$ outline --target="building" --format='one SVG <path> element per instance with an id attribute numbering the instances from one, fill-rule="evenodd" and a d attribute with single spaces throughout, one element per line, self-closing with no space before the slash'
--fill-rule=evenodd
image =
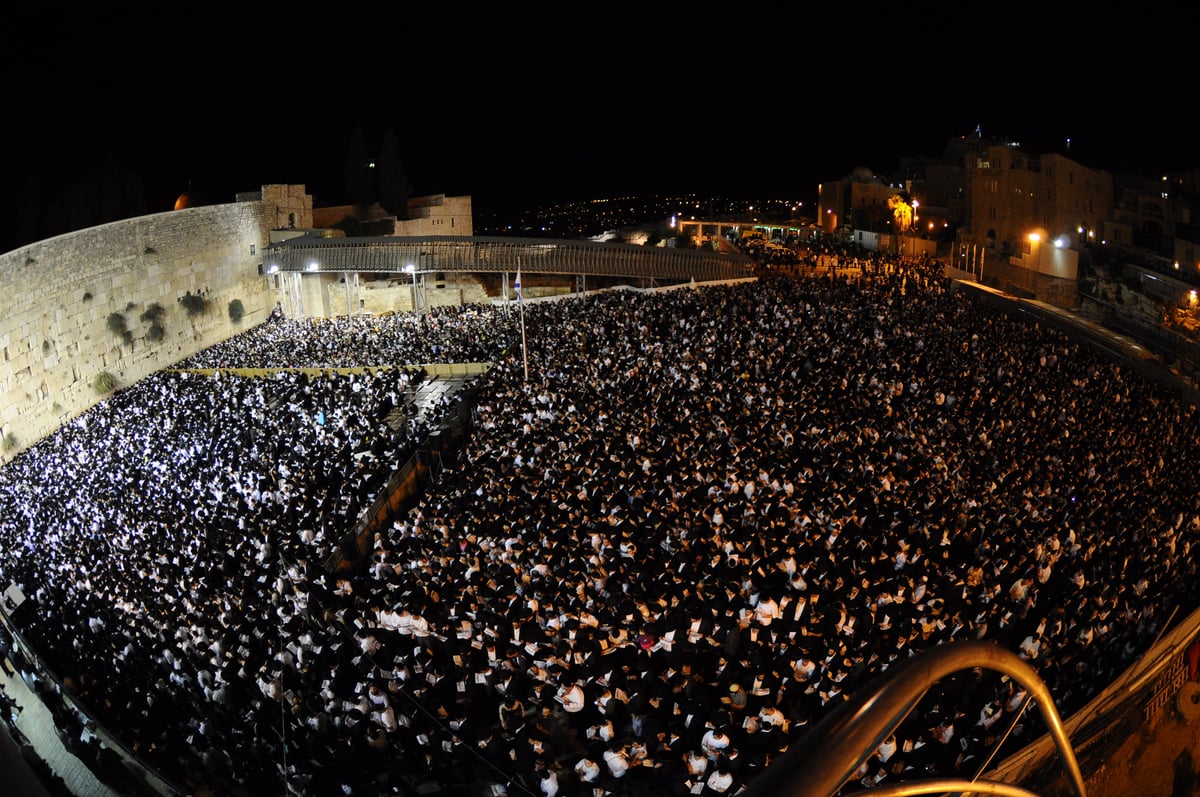
<path id="1" fill-rule="evenodd" d="M 895 185 L 876 175 L 869 169 L 861 166 L 848 176 L 836 181 L 821 183 L 818 187 L 818 212 L 817 225 L 824 234 L 851 237 L 853 229 L 866 229 L 878 231 L 890 224 L 892 213 L 888 204 L 889 199 L 905 191 L 905 187 Z"/>
<path id="2" fill-rule="evenodd" d="M 958 236 L 958 251 L 969 247 L 980 250 L 984 259 L 1005 262 L 1022 269 L 1060 279 L 1075 280 L 1078 274 L 1078 251 L 1113 213 L 1113 178 L 1108 172 L 1090 169 L 1060 154 L 1031 155 L 1014 143 L 987 142 L 977 139 L 977 147 L 966 155 L 966 187 L 968 212 Z"/>
<path id="3" fill-rule="evenodd" d="M 371 234 L 410 237 L 438 235 L 473 236 L 472 202 L 470 196 L 448 197 L 443 194 L 409 198 L 408 204 L 408 218 L 402 220 L 389 213 L 378 204 L 374 204 L 364 209 L 353 205 L 343 205 L 313 209 L 313 227 L 333 229 L 343 224 L 346 219 L 353 219 L 357 224 L 372 225 Z"/>

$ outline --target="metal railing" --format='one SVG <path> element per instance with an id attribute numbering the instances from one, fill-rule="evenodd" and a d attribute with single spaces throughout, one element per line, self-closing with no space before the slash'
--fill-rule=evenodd
<path id="1" fill-rule="evenodd" d="M 751 783 L 743 797 L 834 797 L 905 719 L 934 685 L 955 672 L 978 668 L 1001 672 L 1023 687 L 1044 718 L 1076 797 L 1087 797 L 1082 774 L 1047 685 L 1023 659 L 991 642 L 963 641 L 932 647 L 910 658 L 863 689 L 828 715 Z M 966 793 L 1037 797 L 1031 792 L 1014 785 L 985 780 L 934 778 L 871 788 L 857 793 L 874 797 L 929 794 Z"/>
<path id="2" fill-rule="evenodd" d="M 137 793 L 162 797 L 184 797 L 189 791 L 172 781 L 146 762 L 120 738 L 113 733 L 65 686 L 59 676 L 50 669 L 17 629 L 8 610 L 0 605 L 0 623 L 15 643 L 15 649 L 25 666 L 20 667 L 20 677 L 26 681 L 31 691 L 42 701 L 55 719 L 56 729 L 68 753 L 79 755 L 65 740 L 63 733 L 76 734 L 85 727 L 116 755 L 128 779 L 126 783 L 113 785 L 136 790 Z M 63 728 L 58 723 L 64 713 L 59 708 L 79 719 L 75 727 Z M 101 772 L 92 771 L 99 781 L 107 783 Z M 40 679 L 46 683 L 39 685 L 35 682 Z"/>

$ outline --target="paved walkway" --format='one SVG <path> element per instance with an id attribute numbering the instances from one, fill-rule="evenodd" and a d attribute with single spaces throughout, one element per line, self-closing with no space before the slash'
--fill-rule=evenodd
<path id="1" fill-rule="evenodd" d="M 76 797 L 121 797 L 120 793 L 101 782 L 79 759 L 65 748 L 55 729 L 52 713 L 19 675 L 10 676 L 0 668 L 0 682 L 9 696 L 23 709 L 18 716 L 16 726 L 51 772 L 61 780 L 70 793 Z M 32 766 L 18 752 L 15 759 L 8 754 L 3 757 L 3 783 L 0 792 L 22 796 L 61 794 L 61 790 L 53 790 L 40 782 L 39 777 Z M 8 753 L 19 747 L 5 726 L 3 730 L 4 740 L 13 747 L 3 746 Z M 22 787 L 10 789 L 10 784 L 20 783 Z"/>
<path id="2" fill-rule="evenodd" d="M 27 797 L 53 797 L 52 793 L 47 789 L 29 761 L 27 761 L 22 753 L 21 746 L 24 742 L 19 743 L 14 739 L 5 722 L 0 722 L 0 776 L 3 780 L 5 793 Z"/>

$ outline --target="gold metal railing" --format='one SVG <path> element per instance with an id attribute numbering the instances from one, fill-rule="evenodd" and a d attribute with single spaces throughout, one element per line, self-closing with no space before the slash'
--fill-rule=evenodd
<path id="1" fill-rule="evenodd" d="M 1042 714 L 1076 797 L 1087 797 L 1083 776 L 1048 688 L 1025 660 L 993 643 L 980 641 L 963 641 L 932 647 L 910 658 L 863 689 L 828 715 L 751 783 L 743 797 L 834 797 L 889 735 L 904 721 L 933 685 L 955 672 L 979 668 L 1001 672 L 1023 687 Z M 1014 785 L 982 780 L 936 778 L 879 786 L 856 793 L 873 797 L 902 797 L 925 794 L 990 794 L 1011 797 L 1036 797 L 1034 793 Z"/>

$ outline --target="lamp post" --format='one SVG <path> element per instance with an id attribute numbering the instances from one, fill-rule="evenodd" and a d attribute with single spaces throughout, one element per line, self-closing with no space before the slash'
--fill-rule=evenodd
<path id="1" fill-rule="evenodd" d="M 411 275 L 412 279 L 411 286 L 411 294 L 412 310 L 415 315 L 417 311 L 416 275 L 415 266 L 410 263 L 405 266 L 405 272 Z"/>

